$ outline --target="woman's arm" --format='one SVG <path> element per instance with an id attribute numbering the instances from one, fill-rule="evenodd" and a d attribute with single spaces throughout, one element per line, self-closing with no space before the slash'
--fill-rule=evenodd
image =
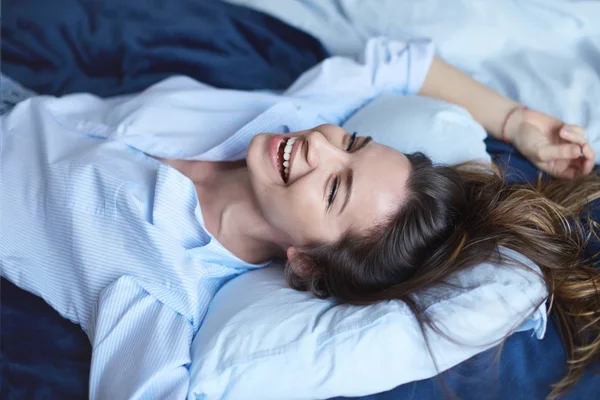
<path id="1" fill-rule="evenodd" d="M 419 94 L 435 98 L 459 105 L 468 110 L 477 121 L 494 137 L 502 140 L 502 128 L 506 117 L 510 111 L 520 104 L 502 95 L 490 88 L 476 81 L 466 74 L 435 56 Z M 506 128 L 506 139 L 511 142 L 523 115 L 522 111 L 518 110 L 511 115 Z"/>
<path id="2" fill-rule="evenodd" d="M 511 143 L 538 168 L 556 177 L 571 179 L 588 174 L 593 170 L 595 156 L 585 137 L 585 131 L 579 126 L 566 124 L 561 120 L 534 110 L 520 108 L 518 103 L 476 81 L 464 73 L 435 57 L 418 94 L 457 104 L 468 110 L 477 121 L 493 136 Z"/>

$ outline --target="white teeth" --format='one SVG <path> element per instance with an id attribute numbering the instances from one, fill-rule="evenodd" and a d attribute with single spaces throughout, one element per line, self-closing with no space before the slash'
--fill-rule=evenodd
<path id="1" fill-rule="evenodd" d="M 285 142 L 285 145 L 283 155 L 283 159 L 285 160 L 283 163 L 284 171 L 284 175 L 286 179 L 289 177 L 289 172 L 291 153 L 294 144 L 297 139 L 296 137 L 292 137 L 287 140 L 287 142 L 284 141 L 280 142 L 280 145 Z"/>
<path id="2" fill-rule="evenodd" d="M 291 140 L 294 138 L 290 138 L 292 139 L 289 139 L 284 149 L 284 154 L 287 153 L 291 153 L 293 146 L 295 142 L 295 140 Z"/>

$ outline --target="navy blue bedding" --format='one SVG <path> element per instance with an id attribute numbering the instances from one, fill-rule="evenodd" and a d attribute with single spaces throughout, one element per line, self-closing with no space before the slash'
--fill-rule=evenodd
<path id="1" fill-rule="evenodd" d="M 3 72 L 39 93 L 58 95 L 82 91 L 107 96 L 138 91 L 172 74 L 185 74 L 216 86 L 249 89 L 278 89 L 286 87 L 301 73 L 325 57 L 326 53 L 315 39 L 263 14 L 213 0 L 3 0 L 2 37 Z M 87 397 L 90 356 L 90 344 L 80 328 L 63 319 L 41 299 L 20 289 L 3 279 L 1 285 L 0 392 L 3 399 L 78 399 Z M 495 350 L 485 352 L 443 374 L 448 388 L 462 399 L 542 399 L 549 391 L 549 386 L 564 374 L 565 355 L 554 325 L 550 322 L 545 340 L 532 339 L 529 332 L 515 334 L 506 343 L 497 367 L 491 367 Z M 443 398 L 443 391 L 438 378 L 403 385 L 388 392 L 362 397 L 366 400 Z M 510 175 L 512 179 L 535 179 L 537 173 L 534 167 L 504 144 L 494 140 L 488 140 L 488 151 L 496 156 L 498 162 L 520 172 Z M 600 377 L 588 374 L 565 399 L 594 399 L 600 392 Z M 594 242 L 592 251 L 599 247 Z"/>
<path id="2" fill-rule="evenodd" d="M 546 337 L 541 341 L 531 337 L 531 332 L 522 332 L 512 335 L 505 344 L 499 363 L 495 362 L 496 350 L 491 350 L 478 355 L 441 374 L 447 389 L 446 393 L 438 377 L 402 385 L 387 392 L 354 398 L 362 400 L 399 400 L 410 399 L 414 400 L 445 399 L 478 400 L 544 400 L 550 391 L 550 385 L 559 381 L 566 372 L 564 365 L 566 357 L 555 327 L 554 322 L 550 321 Z M 600 377 L 587 371 L 581 382 L 560 400 L 591 400 L 600 398 Z M 341 400 L 347 398 L 337 398 L 329 400 Z"/>
<path id="3" fill-rule="evenodd" d="M 1 48 L 3 73 L 38 93 L 60 95 L 76 92 L 89 92 L 103 97 L 139 91 L 171 75 L 182 74 L 215 86 L 243 89 L 285 89 L 302 73 L 326 56 L 325 50 L 316 39 L 268 15 L 242 7 L 213 0 L 2 0 Z"/>

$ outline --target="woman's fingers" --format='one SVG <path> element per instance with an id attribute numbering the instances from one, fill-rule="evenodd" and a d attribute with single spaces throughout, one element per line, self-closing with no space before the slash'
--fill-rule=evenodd
<path id="1" fill-rule="evenodd" d="M 581 174 L 579 168 L 574 167 L 570 167 L 558 174 L 557 173 L 557 177 L 565 179 L 573 179 L 577 177 L 577 176 Z"/>
<path id="2" fill-rule="evenodd" d="M 573 177 L 577 175 L 588 175 L 593 170 L 595 159 L 595 153 L 589 145 L 585 136 L 585 130 L 577 125 L 564 125 L 560 130 L 559 134 L 562 139 L 579 145 L 579 159 L 574 161 L 578 167 L 575 174 L 575 169 L 571 168 L 564 173 L 570 177 Z M 563 150 L 566 151 L 574 151 L 572 150 Z"/>
<path id="3" fill-rule="evenodd" d="M 549 162 L 549 161 L 562 159 L 563 160 L 574 159 L 580 157 L 581 151 L 581 146 L 576 144 L 569 144 L 551 144 L 541 147 L 538 151 L 537 155 L 539 160 L 543 162 Z"/>
<path id="4" fill-rule="evenodd" d="M 587 143 L 582 146 L 581 147 L 581 152 L 583 156 L 582 165 L 582 173 L 585 175 L 589 174 L 592 170 L 594 166 L 595 159 L 595 155 L 594 152 L 590 146 Z"/>
<path id="5" fill-rule="evenodd" d="M 594 161 L 595 155 L 589 144 L 586 144 L 580 147 L 580 154 L 577 158 L 567 159 L 557 159 L 544 163 L 547 167 L 549 172 L 556 177 L 567 179 L 573 179 L 580 176 L 588 175 L 592 170 L 594 166 Z"/>
<path id="6" fill-rule="evenodd" d="M 577 125 L 564 125 L 560 130 L 559 134 L 563 139 L 580 145 L 584 145 L 587 141 L 585 134 L 585 130 Z"/>

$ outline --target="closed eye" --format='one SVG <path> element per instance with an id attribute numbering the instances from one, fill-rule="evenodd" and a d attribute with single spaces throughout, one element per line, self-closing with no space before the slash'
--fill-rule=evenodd
<path id="1" fill-rule="evenodd" d="M 332 183 L 329 194 L 328 201 L 328 210 L 330 209 L 336 196 L 339 185 L 339 178 L 335 177 Z"/>
<path id="2" fill-rule="evenodd" d="M 350 137 L 347 144 L 346 149 L 347 153 L 351 151 L 355 152 L 365 147 L 372 139 L 370 136 L 366 137 L 359 145 L 354 148 L 356 144 L 357 140 L 357 132 L 354 132 Z M 336 176 L 333 181 L 330 187 L 329 194 L 327 201 L 327 210 L 329 211 L 336 197 L 340 184 L 340 179 Z M 347 175 L 347 184 L 346 197 L 344 203 L 341 208 L 340 213 L 344 210 L 349 201 L 352 189 L 352 180 L 353 172 L 354 171 L 350 170 Z"/>
<path id="3" fill-rule="evenodd" d="M 353 147 L 356 142 L 357 136 L 357 132 L 354 132 L 351 136 L 348 144 L 346 150 L 347 152 L 351 151 Z"/>

